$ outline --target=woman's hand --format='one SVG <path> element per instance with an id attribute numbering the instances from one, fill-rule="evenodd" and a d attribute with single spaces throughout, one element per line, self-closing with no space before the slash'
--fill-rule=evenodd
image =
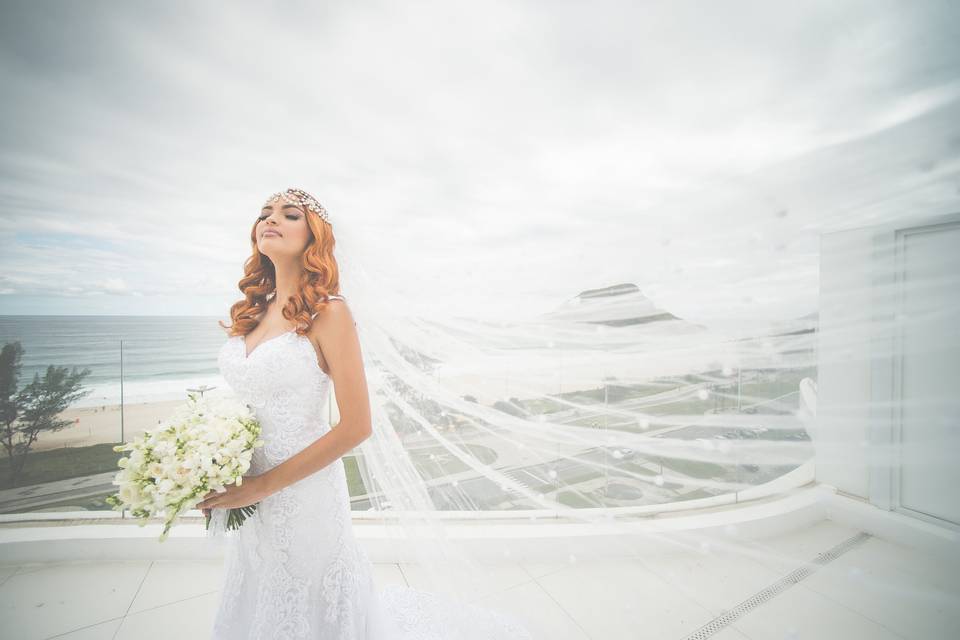
<path id="1" fill-rule="evenodd" d="M 204 497 L 203 501 L 197 504 L 195 508 L 200 509 L 206 516 L 210 508 L 237 508 L 257 503 L 270 494 L 266 487 L 262 476 L 244 476 L 240 486 L 232 485 L 227 485 L 224 492 L 211 491 Z"/>

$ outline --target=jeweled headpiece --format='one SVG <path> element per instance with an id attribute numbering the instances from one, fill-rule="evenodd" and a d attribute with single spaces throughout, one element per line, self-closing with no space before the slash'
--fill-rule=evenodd
<path id="1" fill-rule="evenodd" d="M 267 206 L 271 202 L 279 197 L 285 202 L 305 208 L 319 215 L 325 221 L 329 223 L 329 218 L 326 209 L 311 195 L 301 189 L 289 188 L 285 191 L 275 193 L 268 198 L 264 205 Z"/>

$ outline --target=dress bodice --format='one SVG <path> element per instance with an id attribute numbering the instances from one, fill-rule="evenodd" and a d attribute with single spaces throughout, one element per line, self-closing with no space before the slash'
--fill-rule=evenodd
<path id="1" fill-rule="evenodd" d="M 264 441 L 264 447 L 255 449 L 251 467 L 253 473 L 260 473 L 278 464 L 304 448 L 328 431 L 330 427 L 326 409 L 330 394 L 330 378 L 319 366 L 316 353 L 309 338 L 292 330 L 261 341 L 247 356 L 244 335 L 228 337 L 218 353 L 218 364 L 220 373 L 239 399 L 251 408 L 261 425 L 261 437 Z"/>
<path id="2" fill-rule="evenodd" d="M 468 628 L 485 640 L 532 640 L 530 633 L 493 611 L 457 606 L 432 594 L 393 584 L 378 592 L 374 582 L 372 564 L 353 533 L 349 485 L 341 457 L 318 471 L 263 498 L 231 539 L 212 637 L 216 640 L 310 640 L 321 638 L 344 640 L 418 640 L 465 637 L 457 631 Z M 260 423 L 264 446 L 254 448 L 251 471 L 255 476 L 291 457 L 331 430 L 326 410 L 332 382 L 320 367 L 311 340 L 293 330 L 262 340 L 247 356 L 244 336 L 229 337 L 218 354 L 219 371 L 241 401 L 251 407 Z"/>

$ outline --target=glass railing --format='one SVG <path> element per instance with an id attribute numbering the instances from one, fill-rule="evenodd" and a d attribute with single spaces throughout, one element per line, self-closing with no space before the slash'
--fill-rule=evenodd
<path id="1" fill-rule="evenodd" d="M 631 384 L 610 375 L 588 384 L 557 375 L 555 393 L 525 398 L 518 380 L 505 379 L 485 387 L 502 389 L 501 397 L 485 400 L 488 407 L 524 418 L 583 429 L 589 443 L 572 456 L 544 445 L 533 457 L 520 456 L 476 421 L 446 408 L 421 407 L 420 412 L 437 432 L 455 438 L 461 451 L 533 493 L 570 508 L 631 507 L 707 498 L 776 480 L 800 465 L 814 453 L 803 449 L 794 462 L 774 464 L 738 459 L 736 446 L 729 460 L 704 462 L 642 452 L 609 443 L 614 432 L 642 433 L 652 439 L 733 441 L 776 439 L 809 442 L 801 414 L 801 385 L 817 379 L 811 339 L 799 365 L 704 371 L 682 376 L 665 376 Z M 112 449 L 164 421 L 190 392 L 216 397 L 233 394 L 217 370 L 217 353 L 225 338 L 210 318 L 100 318 L 86 322 L 99 330 L 79 332 L 63 317 L 4 317 L 4 353 L 12 357 L 19 344 L 18 419 L 6 427 L 0 469 L 0 514 L 113 511 L 104 499 L 117 490 L 112 483 L 121 454 Z M 543 508 L 526 495 L 503 486 L 476 470 L 423 433 L 422 425 L 407 424 L 399 413 L 394 424 L 439 509 L 451 511 L 520 511 Z M 364 464 L 362 448 L 343 457 L 353 511 L 368 512 L 378 487 L 366 487 L 360 471 Z M 698 423 L 678 424 L 676 416 L 714 416 L 726 414 L 726 429 Z M 757 416 L 776 418 L 777 429 L 765 429 Z M 639 409 L 650 419 L 641 421 L 629 416 Z M 673 475 L 689 481 L 652 481 Z M 736 415 L 751 417 L 738 427 Z"/>

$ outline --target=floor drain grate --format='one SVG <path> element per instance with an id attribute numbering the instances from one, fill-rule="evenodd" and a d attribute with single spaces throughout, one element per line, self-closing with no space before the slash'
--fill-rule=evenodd
<path id="1" fill-rule="evenodd" d="M 772 584 L 709 622 L 687 637 L 687 640 L 704 640 L 712 636 L 746 613 L 769 600 L 794 584 L 802 580 L 824 565 L 834 560 L 856 546 L 861 544 L 871 537 L 870 533 L 861 532 L 820 554 L 810 563 L 791 572 Z"/>

